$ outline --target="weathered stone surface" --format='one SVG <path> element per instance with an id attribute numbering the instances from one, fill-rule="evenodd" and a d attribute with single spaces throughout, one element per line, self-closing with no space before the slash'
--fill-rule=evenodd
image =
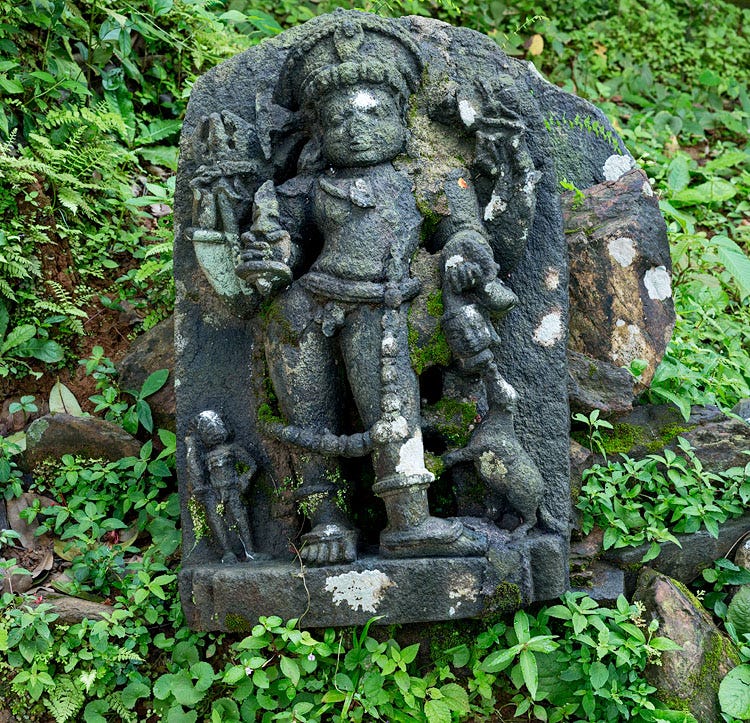
<path id="1" fill-rule="evenodd" d="M 633 169 L 616 178 L 583 190 L 583 195 L 569 191 L 563 194 L 564 214 L 570 252 L 570 349 L 618 367 L 628 366 L 636 358 L 649 363 L 638 382 L 637 390 L 645 388 L 652 377 L 671 336 L 675 318 L 671 290 L 671 265 L 664 221 L 659 211 L 658 202 L 643 170 Z"/>
<path id="2" fill-rule="evenodd" d="M 227 628 L 226 616 L 299 615 L 309 605 L 306 624 L 351 624 L 371 618 L 372 611 L 333 609 L 324 582 L 332 574 L 390 574 L 382 608 L 389 623 L 477 614 L 504 584 L 517 587 L 524 603 L 554 597 L 568 586 L 567 543 L 570 506 L 566 348 L 568 289 L 567 247 L 557 191 L 563 178 L 583 188 L 620 178 L 634 163 L 602 113 L 543 80 L 532 66 L 507 57 L 485 36 L 424 18 L 385 20 L 355 12 L 342 12 L 285 32 L 210 71 L 194 85 L 183 131 L 175 203 L 177 454 L 183 509 L 182 599 L 192 625 Z M 465 568 L 491 571 L 492 585 L 481 584 L 472 605 L 448 605 L 451 580 Z M 425 495 L 433 470 L 441 475 L 431 489 L 432 516 Z M 352 560 L 379 545 L 381 557 Z M 293 549 L 306 564 L 302 572 L 290 560 Z M 309 601 L 297 573 L 313 586 Z M 363 117 L 372 108 L 383 109 L 377 119 Z M 290 589 L 289 601 L 279 600 L 278 589 Z"/>
<path id="3" fill-rule="evenodd" d="M 45 416 L 33 422 L 27 430 L 27 447 L 21 458 L 25 468 L 30 470 L 45 459 L 59 459 L 65 454 L 77 455 L 88 458 L 114 460 L 130 456 L 138 456 L 141 444 L 119 426 L 111 422 L 93 417 L 80 417 L 63 414 L 55 414 Z"/>
<path id="4" fill-rule="evenodd" d="M 118 365 L 120 388 L 139 392 L 146 378 L 152 373 L 162 369 L 168 369 L 170 373 L 167 383 L 154 394 L 146 399 L 153 413 L 155 427 L 175 430 L 175 393 L 173 381 L 174 359 L 174 317 L 170 316 L 135 339 L 126 355 Z"/>
<path id="5" fill-rule="evenodd" d="M 625 594 L 625 573 L 619 568 L 601 561 L 594 561 L 586 569 L 579 572 L 572 572 L 573 590 L 584 592 L 602 605 L 610 605 L 616 602 L 619 596 Z"/>
<path id="6" fill-rule="evenodd" d="M 569 378 L 569 391 L 571 411 L 588 414 L 595 408 L 606 414 L 629 412 L 632 408 L 634 395 L 634 378 L 628 370 L 579 352 L 568 349 Z"/>
<path id="7" fill-rule="evenodd" d="M 742 399 L 733 407 L 732 412 L 742 418 L 747 422 L 750 423 L 750 399 Z"/>
<path id="8" fill-rule="evenodd" d="M 750 571 L 750 536 L 746 535 L 740 542 L 735 552 L 734 561 L 737 566 L 746 568 Z"/>
<path id="9" fill-rule="evenodd" d="M 694 447 L 695 453 L 707 469 L 714 471 L 726 470 L 732 467 L 745 467 L 750 461 L 750 457 L 747 453 L 750 449 L 750 423 L 726 417 L 718 421 L 699 425 L 681 435 Z"/>
<path id="10" fill-rule="evenodd" d="M 50 604 L 54 607 L 51 611 L 59 615 L 54 624 L 75 624 L 80 622 L 84 619 L 93 620 L 99 620 L 113 613 L 112 606 L 75 597 L 51 593 L 47 593 L 41 596 L 39 604 Z"/>
<path id="11" fill-rule="evenodd" d="M 362 625 L 376 615 L 384 616 L 377 624 L 458 619 L 490 615 L 497 611 L 513 610 L 535 597 L 534 583 L 543 589 L 549 585 L 548 574 L 560 579 L 560 567 L 566 556 L 565 546 L 558 537 L 548 535 L 528 539 L 526 543 L 508 545 L 503 554 L 492 558 L 449 558 L 388 560 L 376 557 L 364 557 L 353 563 L 316 567 L 303 567 L 296 562 L 260 561 L 237 565 L 184 566 L 180 574 L 180 589 L 189 625 L 197 629 L 247 630 L 255 623 L 259 615 L 278 615 L 283 618 L 301 618 L 305 627 Z"/>
<path id="12" fill-rule="evenodd" d="M 683 547 L 668 542 L 662 544 L 659 556 L 648 563 L 651 567 L 685 583 L 691 582 L 706 568 L 711 566 L 714 561 L 727 555 L 738 540 L 750 531 L 750 512 L 742 517 L 731 519 L 719 526 L 719 538 L 712 537 L 705 529 L 688 535 L 675 535 Z M 639 563 L 648 550 L 649 544 L 637 547 L 603 550 L 603 558 L 622 567 L 631 569 Z"/>
<path id="13" fill-rule="evenodd" d="M 651 665 L 647 670 L 647 678 L 657 689 L 657 696 L 674 709 L 690 711 L 700 723 L 717 723 L 723 720 L 718 703 L 718 688 L 723 677 L 740 662 L 739 654 L 729 638 L 722 634 L 714 624 L 710 615 L 685 587 L 671 578 L 646 568 L 640 575 L 634 599 L 640 601 L 645 605 L 648 618 L 660 620 L 659 635 L 666 636 L 682 647 L 681 651 L 669 651 L 662 653 L 660 666 Z"/>

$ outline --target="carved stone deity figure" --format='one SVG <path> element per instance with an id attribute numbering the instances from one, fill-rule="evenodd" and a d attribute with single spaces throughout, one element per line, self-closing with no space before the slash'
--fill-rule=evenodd
<path id="1" fill-rule="evenodd" d="M 175 267 L 177 280 L 178 426 L 186 551 L 181 593 L 191 622 L 199 627 L 228 627 L 228 615 L 293 614 L 300 593 L 289 561 L 293 550 L 306 565 L 304 588 L 312 624 L 353 624 L 385 601 L 389 622 L 477 614 L 505 583 L 525 602 L 558 594 L 567 586 L 567 408 L 565 353 L 566 263 L 553 156 L 566 157 L 568 138 L 554 142 L 542 106 L 551 91 L 538 76 L 511 62 L 483 36 L 419 18 L 388 20 L 357 11 L 341 11 L 309 22 L 220 66 L 196 84 L 183 133 L 178 189 Z M 414 608 L 414 580 L 431 570 L 434 598 Z M 196 506 L 205 510 L 208 534 L 197 535 Z M 267 589 L 288 584 L 289 599 L 282 603 Z M 368 589 L 355 608 L 347 596 L 352 587 Z M 357 614 L 334 614 L 342 595 Z M 224 418 L 230 420 L 239 442 L 229 446 Z"/>

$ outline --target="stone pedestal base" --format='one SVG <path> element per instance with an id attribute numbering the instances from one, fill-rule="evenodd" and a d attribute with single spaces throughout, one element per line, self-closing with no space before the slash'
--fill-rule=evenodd
<path id="1" fill-rule="evenodd" d="M 487 557 L 389 560 L 377 557 L 365 557 L 353 563 L 314 568 L 301 566 L 289 561 L 255 561 L 232 565 L 187 566 L 180 572 L 180 592 L 188 623 L 192 629 L 236 631 L 249 630 L 260 616 L 277 615 L 283 619 L 300 618 L 303 628 L 362 625 L 375 616 L 382 616 L 378 624 L 389 624 L 480 617 L 511 610 L 534 601 L 555 598 L 567 589 L 568 583 L 565 567 L 567 542 L 554 535 L 529 535 L 522 540 L 492 547 Z"/>

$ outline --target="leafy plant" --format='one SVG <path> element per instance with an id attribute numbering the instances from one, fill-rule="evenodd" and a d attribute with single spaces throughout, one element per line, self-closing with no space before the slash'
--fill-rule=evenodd
<path id="1" fill-rule="evenodd" d="M 622 454 L 622 461 L 610 461 L 605 466 L 597 464 L 583 473 L 582 493 L 576 506 L 582 511 L 582 530 L 587 534 L 596 525 L 605 530 L 603 544 L 605 549 L 639 545 L 647 542 L 651 543 L 642 561 L 646 562 L 659 555 L 660 543 L 668 541 L 680 545 L 674 533 L 691 533 L 705 527 L 712 536 L 718 537 L 719 525 L 731 517 L 742 515 L 750 498 L 750 464 L 744 468 L 733 468 L 719 474 L 706 471 L 687 441 L 678 436 L 677 441 L 680 454 L 666 448 L 662 455 L 652 454 L 639 461 Z"/>

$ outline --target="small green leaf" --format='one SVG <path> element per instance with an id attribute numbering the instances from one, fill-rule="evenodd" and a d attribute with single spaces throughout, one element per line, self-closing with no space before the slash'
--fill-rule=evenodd
<path id="1" fill-rule="evenodd" d="M 82 410 L 77 400 L 69 388 L 57 380 L 50 391 L 49 402 L 49 410 L 51 414 L 62 413 L 74 416 L 83 416 Z"/>
<path id="2" fill-rule="evenodd" d="M 535 655 L 531 652 L 527 650 L 522 650 L 519 657 L 519 662 L 524 682 L 532 699 L 536 698 L 538 683 L 538 670 Z"/>
<path id="3" fill-rule="evenodd" d="M 144 382 L 139 394 L 137 395 L 141 400 L 153 394 L 164 386 L 169 375 L 169 369 L 161 369 L 150 374 Z"/>
<path id="4" fill-rule="evenodd" d="M 451 723 L 452 720 L 451 711 L 448 705 L 442 700 L 429 700 L 425 703 L 424 710 L 428 723 Z"/>
<path id="5" fill-rule="evenodd" d="M 592 686 L 596 690 L 598 690 L 604 686 L 609 678 L 608 667 L 599 661 L 596 661 L 591 664 L 589 671 L 589 676 Z"/>
<path id="6" fill-rule="evenodd" d="M 280 667 L 283 674 L 289 679 L 296 688 L 300 679 L 300 671 L 297 662 L 287 657 L 282 655 L 280 659 Z"/>

